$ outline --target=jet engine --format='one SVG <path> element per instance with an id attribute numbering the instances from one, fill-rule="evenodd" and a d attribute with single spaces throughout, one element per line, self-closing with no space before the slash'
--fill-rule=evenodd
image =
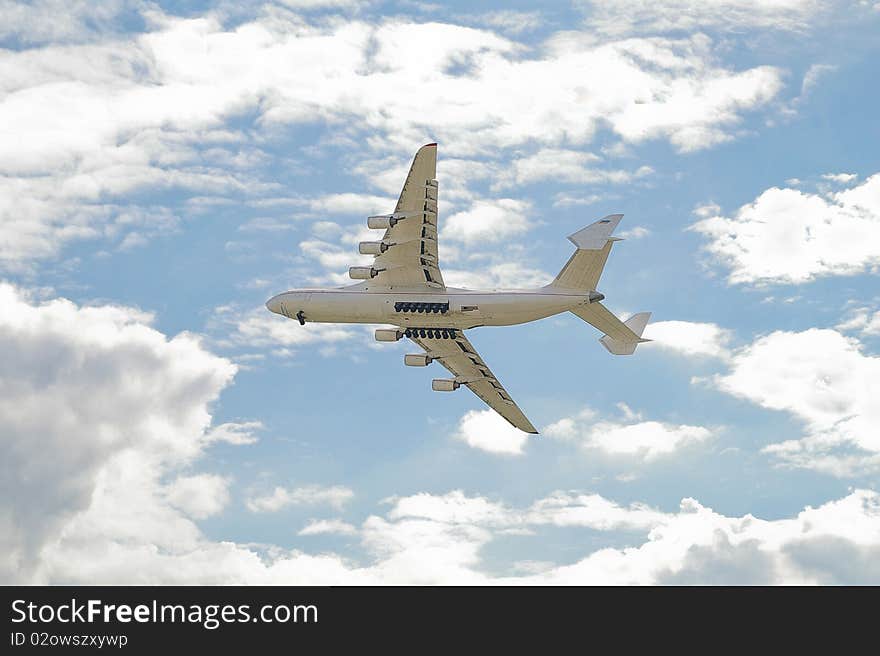
<path id="1" fill-rule="evenodd" d="M 359 267 L 350 267 L 349 272 L 350 279 L 360 280 L 358 279 L 370 279 L 379 274 L 379 270 L 371 267 Z"/>
<path id="2" fill-rule="evenodd" d="M 413 216 L 417 216 L 421 214 L 421 212 L 398 212 L 393 214 L 369 216 L 367 219 L 367 226 L 371 229 L 388 229 L 393 227 L 400 220 Z"/>
<path id="3" fill-rule="evenodd" d="M 404 361 L 406 366 L 427 366 L 433 362 L 433 358 L 425 354 L 421 354 L 411 355 L 407 354 L 409 355 L 405 355 Z"/>
<path id="4" fill-rule="evenodd" d="M 367 225 L 369 229 L 387 229 L 392 227 L 397 223 L 397 219 L 390 215 L 385 216 L 372 216 L 367 218 Z"/>
<path id="5" fill-rule="evenodd" d="M 453 379 L 432 379 L 432 391 L 438 391 L 449 392 L 457 390 L 460 386 L 460 383 Z"/>
<path id="6" fill-rule="evenodd" d="M 360 254 L 367 255 L 379 255 L 387 251 L 390 245 L 381 241 L 373 242 L 369 241 L 359 242 L 358 250 Z"/>
<path id="7" fill-rule="evenodd" d="M 375 339 L 379 342 L 395 342 L 399 340 L 403 337 L 403 332 L 396 329 L 375 329 Z"/>

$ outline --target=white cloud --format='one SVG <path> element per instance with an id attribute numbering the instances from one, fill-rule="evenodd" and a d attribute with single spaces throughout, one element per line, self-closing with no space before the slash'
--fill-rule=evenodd
<path id="1" fill-rule="evenodd" d="M 749 400 L 765 408 L 785 411 L 802 421 L 806 429 L 806 436 L 770 445 L 764 449 L 787 464 L 845 476 L 877 470 L 880 465 L 880 438 L 876 429 L 880 421 L 880 359 L 863 353 L 859 343 L 833 330 L 811 329 L 797 333 L 778 331 L 760 338 L 732 356 L 729 373 L 715 377 L 716 384 L 724 391 Z"/>
<path id="2" fill-rule="evenodd" d="M 188 476 L 179 476 L 171 484 L 166 487 L 166 497 L 170 504 L 196 519 L 203 519 L 218 514 L 225 508 L 229 501 L 228 478 L 213 474 L 199 474 Z"/>
<path id="3" fill-rule="evenodd" d="M 649 530 L 670 520 L 671 516 L 643 504 L 635 503 L 626 508 L 597 494 L 586 494 L 571 492 L 556 492 L 534 503 L 527 512 L 524 521 L 530 524 L 550 524 L 563 527 L 580 526 L 604 531 L 619 530 Z"/>
<path id="4" fill-rule="evenodd" d="M 209 443 L 222 442 L 234 445 L 246 445 L 256 443 L 257 439 L 253 432 L 263 429 L 263 423 L 256 421 L 248 422 L 229 422 L 218 425 L 210 429 L 206 434 L 205 440 Z"/>
<path id="5" fill-rule="evenodd" d="M 729 355 L 729 344 L 732 338 L 732 332 L 713 323 L 705 323 L 681 321 L 661 321 L 647 324 L 644 337 L 655 341 L 643 345 L 642 348 L 658 348 L 688 357 L 704 357 L 726 359 Z"/>
<path id="6" fill-rule="evenodd" d="M 591 205 L 603 200 L 609 199 L 609 197 L 597 194 L 592 194 L 585 196 L 579 196 L 563 193 L 558 193 L 554 198 L 553 207 L 565 207 L 587 205 Z"/>
<path id="7" fill-rule="evenodd" d="M 468 210 L 452 214 L 442 224 L 441 238 L 474 243 L 482 243 L 488 241 L 499 241 L 511 236 L 522 234 L 531 228 L 531 223 L 527 213 L 532 209 L 529 201 L 506 198 L 492 200 L 476 200 Z"/>
<path id="8" fill-rule="evenodd" d="M 648 462 L 675 452 L 692 445 L 707 441 L 713 435 L 710 430 L 702 426 L 678 425 L 653 421 L 642 421 L 642 417 L 623 405 L 624 421 L 596 421 L 594 412 L 588 409 L 572 417 L 564 417 L 544 428 L 544 433 L 549 436 L 577 442 L 584 450 L 601 452 L 608 455 L 635 459 Z"/>
<path id="9" fill-rule="evenodd" d="M 829 74 L 837 70 L 837 66 L 825 64 L 812 64 L 808 69 L 803 78 L 800 96 L 798 100 L 802 100 L 807 97 L 818 84 L 819 80 Z"/>
<path id="10" fill-rule="evenodd" d="M 358 193 L 345 192 L 325 195 L 312 198 L 304 199 L 303 202 L 311 212 L 323 216 L 338 214 L 343 215 L 363 215 L 365 221 L 368 215 L 384 213 L 389 213 L 393 210 L 396 203 L 396 198 L 385 197 Z M 406 176 L 401 176 L 398 183 L 401 187 Z"/>
<path id="11" fill-rule="evenodd" d="M 711 432 L 702 426 L 677 425 L 667 424 L 654 421 L 646 421 L 633 424 L 623 425 L 610 422 L 603 422 L 596 425 L 590 432 L 584 447 L 591 449 L 595 448 L 611 455 L 635 456 L 647 460 L 651 460 L 660 456 L 669 454 L 691 444 L 704 441 L 711 437 Z"/>
<path id="12" fill-rule="evenodd" d="M 478 507 L 493 503 L 479 497 L 463 497 L 458 492 L 437 496 L 439 515 L 426 511 L 417 516 L 388 517 L 369 516 L 360 529 L 366 564 L 357 564 L 333 552 L 318 555 L 277 549 L 263 555 L 239 545 L 204 541 L 166 554 L 141 548 L 137 543 L 116 543 L 113 548 L 86 553 L 73 551 L 53 555 L 48 573 L 74 581 L 225 582 L 319 584 L 390 584 L 515 583 L 519 584 L 792 583 L 833 583 L 868 584 L 880 581 L 877 560 L 880 550 L 880 494 L 858 489 L 847 496 L 815 508 L 808 507 L 792 518 L 762 520 L 749 515 L 731 518 L 686 498 L 677 513 L 664 513 L 640 504 L 623 506 L 595 495 L 557 492 L 523 510 L 509 509 L 510 521 L 504 524 L 492 513 L 448 517 L 444 500 L 447 495 Z M 510 575 L 487 574 L 481 567 L 480 549 L 524 522 L 534 525 L 578 527 L 588 530 L 625 530 L 647 533 L 646 538 L 631 538 L 631 546 L 590 551 L 571 565 L 548 564 L 525 571 L 515 565 Z"/>
<path id="13" fill-rule="evenodd" d="M 415 518 L 428 519 L 439 522 L 458 524 L 470 524 L 500 526 L 507 526 L 521 522 L 512 511 L 501 504 L 482 497 L 468 497 L 462 490 L 455 490 L 442 495 L 420 493 L 405 497 L 395 497 L 385 501 L 394 505 L 387 515 L 391 519 Z"/>
<path id="14" fill-rule="evenodd" d="M 330 486 L 308 485 L 294 488 L 286 488 L 278 485 L 270 492 L 265 494 L 252 496 L 246 501 L 246 505 L 250 511 L 257 513 L 277 512 L 291 506 L 300 505 L 319 505 L 326 504 L 338 509 L 342 507 L 354 497 L 354 491 L 344 486 Z"/>
<path id="15" fill-rule="evenodd" d="M 100 3 L 89 2 L 88 0 L 33 0 L 27 3 L 18 3 L 11 0 L 3 0 L 0 4 L 0 39 L 8 39 L 12 37 L 26 44 L 53 42 L 85 41 L 114 32 L 114 23 L 125 4 L 120 0 L 106 0 Z"/>
<path id="16" fill-rule="evenodd" d="M 851 309 L 846 319 L 835 327 L 842 331 L 848 331 L 852 330 L 857 331 L 864 335 L 880 335 L 880 310 L 876 310 L 866 307 L 859 307 Z"/>
<path id="17" fill-rule="evenodd" d="M 487 263 L 477 260 L 469 263 L 470 268 L 466 270 L 444 267 L 443 272 L 444 280 L 447 286 L 471 289 L 533 288 L 545 285 L 552 281 L 553 276 L 541 270 L 524 265 L 520 260 L 504 262 Z"/>
<path id="18" fill-rule="evenodd" d="M 540 12 L 534 11 L 530 11 L 499 10 L 482 14 L 474 17 L 475 22 L 497 28 L 505 32 L 512 34 L 518 34 L 531 31 L 540 27 L 544 24 L 544 20 Z"/>
<path id="19" fill-rule="evenodd" d="M 729 270 L 729 283 L 769 283 L 796 284 L 822 276 L 855 274 L 877 266 L 880 261 L 880 174 L 875 174 L 858 186 L 824 196 L 791 189 L 772 188 L 765 191 L 753 202 L 740 208 L 732 219 L 716 215 L 697 222 L 692 228 L 710 240 L 705 249 Z"/>
<path id="20" fill-rule="evenodd" d="M 652 233 L 650 230 L 644 227 L 640 226 L 635 226 L 627 230 L 621 232 L 617 235 L 625 239 L 640 239 L 648 236 Z"/>
<path id="21" fill-rule="evenodd" d="M 840 184 L 847 185 L 858 179 L 858 175 L 853 173 L 838 173 L 836 174 L 823 174 L 821 177 L 826 180 Z"/>
<path id="22" fill-rule="evenodd" d="M 271 313 L 264 307 L 246 310 L 231 306 L 222 306 L 215 309 L 214 320 L 218 327 L 217 332 L 224 335 L 216 340 L 218 345 L 229 347 L 274 348 L 274 354 L 283 357 L 293 356 L 302 346 L 319 344 L 332 345 L 348 341 L 356 337 L 359 333 L 352 329 L 332 324 L 308 323 L 301 327 L 298 322 Z"/>
<path id="23" fill-rule="evenodd" d="M 506 455 L 521 455 L 529 438 L 528 434 L 514 427 L 492 410 L 473 410 L 466 413 L 460 421 L 455 437 L 472 447 L 495 454 Z"/>
<path id="24" fill-rule="evenodd" d="M 871 583 L 880 580 L 877 564 L 880 550 L 880 497 L 875 491 L 857 490 L 842 499 L 802 511 L 793 519 L 763 520 L 749 516 L 727 517 L 686 498 L 678 512 L 665 512 L 638 502 L 624 505 L 592 493 L 556 491 L 522 509 L 456 490 L 443 495 L 423 493 L 394 498 L 385 517 L 371 515 L 358 527 L 337 519 L 313 520 L 299 532 L 304 535 L 360 536 L 362 551 L 358 563 L 331 551 L 317 555 L 275 547 L 260 548 L 209 540 L 169 503 L 171 496 L 186 497 L 186 489 L 212 487 L 183 477 L 170 487 L 161 484 L 159 472 L 198 455 L 207 420 L 202 415 L 187 435 L 174 431 L 175 449 L 159 448 L 166 464 L 158 469 L 145 464 L 144 446 L 158 436 L 140 431 L 117 455 L 99 455 L 92 464 L 95 475 L 79 505 L 70 505 L 71 475 L 83 476 L 83 458 L 67 465 L 71 474 L 60 478 L 56 467 L 34 483 L 43 500 L 54 497 L 69 508 L 56 516 L 54 532 L 32 551 L 30 567 L 24 568 L 9 544 L 20 539 L 23 525 L 4 525 L 5 580 L 27 582 L 120 583 L 290 583 L 294 584 L 461 583 L 540 583 L 567 584 L 692 582 L 705 583 Z M 515 565 L 507 575 L 486 573 L 480 551 L 494 540 L 515 533 L 521 541 L 539 527 L 628 532 L 631 546 L 588 551 L 570 566 L 546 562 L 528 567 Z M 51 313 L 41 322 L 34 315 L 19 317 L 17 324 L 43 335 L 53 330 L 60 311 L 84 313 L 80 321 L 94 321 L 104 330 L 66 331 L 82 344 L 84 333 L 102 334 L 103 344 L 116 343 L 115 353 L 148 336 L 160 354 L 170 343 L 135 321 L 135 335 L 119 335 L 128 314 L 120 308 L 77 309 L 69 305 L 55 303 L 30 310 Z M 287 501 L 344 503 L 351 492 L 313 486 L 271 495 Z M 13 469 L 2 469 L 4 486 L 22 471 L 32 477 L 50 452 L 38 445 L 13 463 Z M 101 432 L 83 413 L 79 445 Z M 44 420 L 43 406 L 27 410 L 18 398 L 19 419 Z M 38 348 L 13 351 L 32 364 L 47 348 L 44 338 Z M 189 512 L 213 512 L 203 497 Z M 197 394 L 186 401 L 178 390 L 174 402 L 203 404 Z M 29 497 L 29 511 L 47 504 Z M 54 367 L 60 355 L 56 347 L 48 361 Z M 117 409 L 104 395 L 100 408 Z M 172 362 L 181 365 L 180 353 L 171 349 Z M 7 454 L 10 444 L 8 430 L 3 436 Z M 41 381 L 52 380 L 33 366 Z M 66 429 L 63 443 L 70 444 L 71 432 Z M 127 421 L 114 430 L 132 430 Z"/>
<path id="25" fill-rule="evenodd" d="M 600 169 L 593 166 L 602 159 L 591 153 L 555 148 L 544 148 L 530 155 L 514 159 L 511 163 L 514 175 L 512 180 L 499 180 L 499 187 L 512 186 L 514 182 L 519 185 L 549 180 L 558 183 L 567 183 L 580 185 L 602 183 L 624 183 L 650 174 L 654 171 L 646 165 L 634 171 Z"/>
<path id="26" fill-rule="evenodd" d="M 166 508 L 166 499 L 180 500 L 183 487 L 211 488 L 222 496 L 219 478 L 177 478 L 167 489 L 161 483 L 197 458 L 211 441 L 209 407 L 236 373 L 235 365 L 204 350 L 196 337 L 184 333 L 169 339 L 148 325 L 150 317 L 140 310 L 115 306 L 79 307 L 61 298 L 38 304 L 14 287 L 0 283 L 0 442 L 5 456 L 0 461 L 0 580 L 25 580 L 36 575 L 44 553 L 63 543 L 91 540 L 96 535 L 113 542 L 131 532 L 157 530 L 157 539 L 164 535 L 183 545 L 197 531 L 188 519 Z M 222 506 L 223 498 L 209 502 L 203 496 L 186 505 L 194 515 L 209 514 Z M 107 510 L 100 520 L 83 519 L 98 506 Z M 101 533 L 109 526 L 113 534 Z"/>
<path id="27" fill-rule="evenodd" d="M 755 584 L 866 583 L 880 580 L 876 559 L 880 553 L 880 495 L 870 490 L 857 490 L 842 499 L 829 502 L 817 508 L 807 507 L 792 519 L 762 520 L 752 516 L 728 517 L 718 513 L 692 499 L 683 499 L 679 512 L 651 530 L 647 541 L 637 546 L 601 549 L 569 566 L 556 567 L 531 579 L 539 583 L 638 584 L 676 583 L 691 584 Z"/>
<path id="28" fill-rule="evenodd" d="M 828 8 L 815 0 L 665 0 L 658 2 L 647 0 L 618 0 L 612 3 L 587 0 L 578 3 L 587 15 L 587 24 L 611 35 L 676 32 L 681 31 L 691 32 L 708 28 L 734 32 L 739 32 L 749 28 L 797 31 L 805 30 Z"/>
<path id="29" fill-rule="evenodd" d="M 335 8 L 350 9 L 369 4 L 363 0 L 279 0 L 281 4 L 294 9 L 309 10 Z"/>
<path id="30" fill-rule="evenodd" d="M 0 106 L 0 123 L 17 138 L 0 140 L 2 184 L 3 267 L 22 269 L 35 259 L 51 257 L 74 239 L 123 239 L 130 230 L 118 217 L 128 209 L 151 215 L 150 208 L 134 208 L 124 197 L 137 190 L 181 189 L 206 199 L 239 194 L 250 198 L 276 195 L 281 187 L 267 165 L 254 172 L 253 162 L 274 162 L 262 146 L 270 132 L 289 125 L 322 122 L 332 125 L 339 143 L 359 144 L 364 151 L 357 159 L 412 152 L 414 146 L 431 137 L 444 143 L 448 155 L 490 154 L 527 144 L 555 148 L 564 143 L 577 147 L 590 142 L 598 128 L 606 126 L 628 143 L 665 138 L 681 150 L 694 150 L 731 138 L 744 113 L 767 105 L 781 89 L 781 72 L 766 65 L 735 72 L 715 63 L 709 39 L 630 39 L 600 44 L 571 32 L 560 33 L 533 51 L 490 31 L 439 23 L 330 21 L 271 11 L 226 30 L 215 15 L 181 19 L 150 8 L 148 32 L 125 39 L 1 53 L 4 93 Z M 379 203 L 339 194 L 323 198 L 338 212 L 360 212 Z M 229 120 L 256 111 L 254 133 L 229 129 Z M 146 240 L 153 232 L 146 228 L 127 243 Z M 43 10 L 35 9 L 28 19 L 35 23 Z"/>
<path id="31" fill-rule="evenodd" d="M 322 520 L 315 520 L 313 519 L 302 529 L 297 534 L 301 536 L 320 535 L 330 534 L 333 535 L 357 535 L 358 531 L 357 527 L 338 519 Z"/>

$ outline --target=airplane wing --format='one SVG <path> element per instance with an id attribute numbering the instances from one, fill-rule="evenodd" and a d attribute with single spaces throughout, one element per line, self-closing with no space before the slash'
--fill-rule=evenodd
<path id="1" fill-rule="evenodd" d="M 492 373 L 461 330 L 449 330 L 454 336 L 449 338 L 412 336 L 410 338 L 425 350 L 430 357 L 438 361 L 455 376 L 456 382 L 466 386 L 493 409 L 515 427 L 523 431 L 534 434 L 538 432 Z M 433 330 L 435 334 L 443 331 Z"/>
<path id="2" fill-rule="evenodd" d="M 399 217 L 391 227 L 387 228 L 382 241 L 390 246 L 384 252 L 376 256 L 373 266 L 380 273 L 373 279 L 380 285 L 407 287 L 425 286 L 443 290 L 445 286 L 439 267 L 437 241 L 438 224 L 437 219 L 437 204 L 438 190 L 436 176 L 437 144 L 428 144 L 419 149 L 414 158 L 392 217 Z"/>

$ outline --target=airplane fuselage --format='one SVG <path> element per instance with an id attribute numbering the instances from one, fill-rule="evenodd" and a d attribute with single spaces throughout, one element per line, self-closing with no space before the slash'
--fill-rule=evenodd
<path id="1" fill-rule="evenodd" d="M 367 283 L 336 289 L 298 289 L 279 294 L 267 302 L 267 309 L 292 319 L 300 318 L 305 322 L 338 323 L 390 324 L 405 328 L 414 327 L 425 328 L 440 327 L 466 329 L 481 326 L 500 326 L 522 324 L 555 315 L 589 303 L 589 294 L 548 289 L 496 291 L 477 291 L 453 288 L 438 291 L 377 288 Z"/>

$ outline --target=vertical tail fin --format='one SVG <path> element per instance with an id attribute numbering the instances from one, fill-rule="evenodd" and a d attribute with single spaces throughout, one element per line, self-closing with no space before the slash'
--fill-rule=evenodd
<path id="1" fill-rule="evenodd" d="M 589 292 L 595 290 L 611 249 L 613 242 L 620 239 L 610 236 L 624 215 L 616 214 L 607 216 L 576 232 L 567 238 L 578 248 L 554 280 L 549 286 L 558 288 Z"/>

